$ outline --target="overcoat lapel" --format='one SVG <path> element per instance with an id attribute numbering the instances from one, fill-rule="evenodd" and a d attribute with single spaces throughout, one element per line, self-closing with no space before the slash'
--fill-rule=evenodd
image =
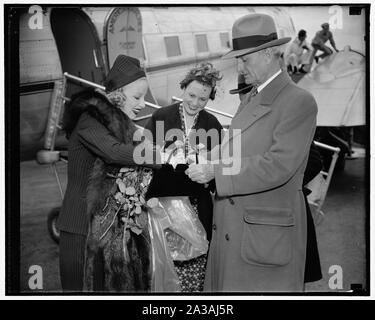
<path id="1" fill-rule="evenodd" d="M 259 97 L 255 96 L 251 100 L 248 105 L 245 106 L 236 116 L 232 121 L 230 129 L 240 129 L 242 134 L 248 128 L 265 115 L 271 111 L 270 107 L 259 104 Z M 230 137 L 233 139 L 237 135 L 241 133 L 238 132 Z"/>
<path id="2" fill-rule="evenodd" d="M 240 129 L 242 133 L 264 116 L 271 111 L 273 102 L 281 91 L 291 80 L 287 73 L 284 71 L 279 75 L 270 83 L 257 95 L 249 99 L 246 104 L 239 111 L 235 116 L 232 121 L 231 125 L 227 133 L 229 135 L 223 142 L 223 146 L 235 137 L 240 134 L 240 132 L 232 133 L 230 129 Z"/>

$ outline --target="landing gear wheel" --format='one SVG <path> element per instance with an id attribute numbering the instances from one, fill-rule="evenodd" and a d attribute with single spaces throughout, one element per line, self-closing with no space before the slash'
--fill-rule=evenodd
<path id="1" fill-rule="evenodd" d="M 56 243 L 59 243 L 60 237 L 60 231 L 57 227 L 57 220 L 59 215 L 60 209 L 61 208 L 55 208 L 51 210 L 48 216 L 47 223 L 48 230 L 51 237 Z"/>

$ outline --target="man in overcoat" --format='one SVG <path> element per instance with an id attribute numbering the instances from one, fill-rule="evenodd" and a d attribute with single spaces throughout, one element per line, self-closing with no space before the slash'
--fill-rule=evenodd
<path id="1" fill-rule="evenodd" d="M 233 24 L 233 49 L 222 58 L 237 58 L 239 74 L 244 76 L 246 83 L 255 85 L 241 103 L 221 146 L 220 159 L 206 164 L 191 165 L 186 172 L 193 181 L 204 183 L 214 179 L 216 186 L 213 223 L 213 231 L 208 260 L 205 283 L 205 291 L 294 292 L 303 291 L 306 253 L 306 211 L 302 188 L 303 175 L 316 125 L 317 106 L 313 96 L 293 83 L 286 72 L 280 70 L 279 60 L 283 44 L 289 42 L 290 38 L 278 38 L 274 21 L 270 16 L 262 14 L 251 14 L 240 18 Z M 231 165 L 227 165 L 226 156 L 233 161 Z M 240 133 L 233 133 L 231 129 L 238 129 Z M 241 148 L 234 148 L 239 142 Z M 230 156 L 231 149 L 236 151 Z"/>

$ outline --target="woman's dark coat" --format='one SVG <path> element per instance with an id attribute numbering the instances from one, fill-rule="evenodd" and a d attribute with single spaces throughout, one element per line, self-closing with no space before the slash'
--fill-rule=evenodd
<path id="1" fill-rule="evenodd" d="M 150 241 L 147 229 L 147 215 L 143 214 L 145 231 L 137 237 L 131 236 L 127 243 L 127 259 L 124 259 L 123 242 L 123 228 L 117 220 L 102 239 L 99 238 L 103 233 L 103 227 L 100 222 L 103 218 L 103 209 L 106 205 L 113 211 L 112 203 L 107 201 L 114 189 L 115 179 L 109 177 L 106 173 L 116 174 L 122 166 L 134 166 L 133 153 L 135 145 L 133 141 L 133 134 L 136 129 L 131 120 L 119 109 L 115 107 L 100 93 L 92 92 L 83 94 L 74 99 L 74 104 L 81 107 L 85 110 L 79 118 L 78 122 L 70 136 L 69 144 L 68 185 L 58 223 L 60 230 L 76 234 L 87 235 L 87 242 L 85 255 L 82 260 L 85 261 L 84 272 L 84 289 L 90 291 L 94 290 L 107 291 L 150 291 L 151 279 L 151 258 Z"/>
<path id="2" fill-rule="evenodd" d="M 68 154 L 69 158 L 68 165 L 68 182 L 61 210 L 58 221 L 58 228 L 63 231 L 76 234 L 87 235 L 88 230 L 87 203 L 87 190 L 89 179 L 96 159 L 100 158 L 105 162 L 109 164 L 124 165 L 134 165 L 133 154 L 134 146 L 131 144 L 120 142 L 109 130 L 104 124 L 95 117 L 93 117 L 93 107 L 98 106 L 104 107 L 109 103 L 100 93 L 85 93 L 77 97 L 74 103 L 86 103 L 87 110 L 92 110 L 84 112 L 80 117 L 69 139 Z"/>

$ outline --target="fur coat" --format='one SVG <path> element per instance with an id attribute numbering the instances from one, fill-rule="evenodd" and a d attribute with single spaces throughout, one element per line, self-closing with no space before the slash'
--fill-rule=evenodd
<path id="1" fill-rule="evenodd" d="M 148 230 L 148 222 L 147 213 L 143 210 L 137 217 L 137 223 L 141 228 L 142 232 L 138 234 L 124 228 L 124 223 L 120 217 L 121 210 L 117 209 L 121 207 L 113 196 L 117 190 L 116 177 L 121 167 L 106 163 L 98 157 L 95 162 L 88 186 L 87 193 L 87 212 L 89 220 L 89 229 L 85 254 L 84 291 L 110 291 L 120 292 L 149 291 L 151 287 L 151 275 L 152 263 L 150 238 Z M 119 109 L 109 102 L 106 97 L 98 93 L 93 93 L 93 99 L 88 99 L 88 105 L 87 112 L 106 127 L 118 140 L 124 143 L 133 143 L 133 134 L 136 128 L 132 121 Z M 137 173 L 141 174 L 146 170 L 136 166 Z"/>

